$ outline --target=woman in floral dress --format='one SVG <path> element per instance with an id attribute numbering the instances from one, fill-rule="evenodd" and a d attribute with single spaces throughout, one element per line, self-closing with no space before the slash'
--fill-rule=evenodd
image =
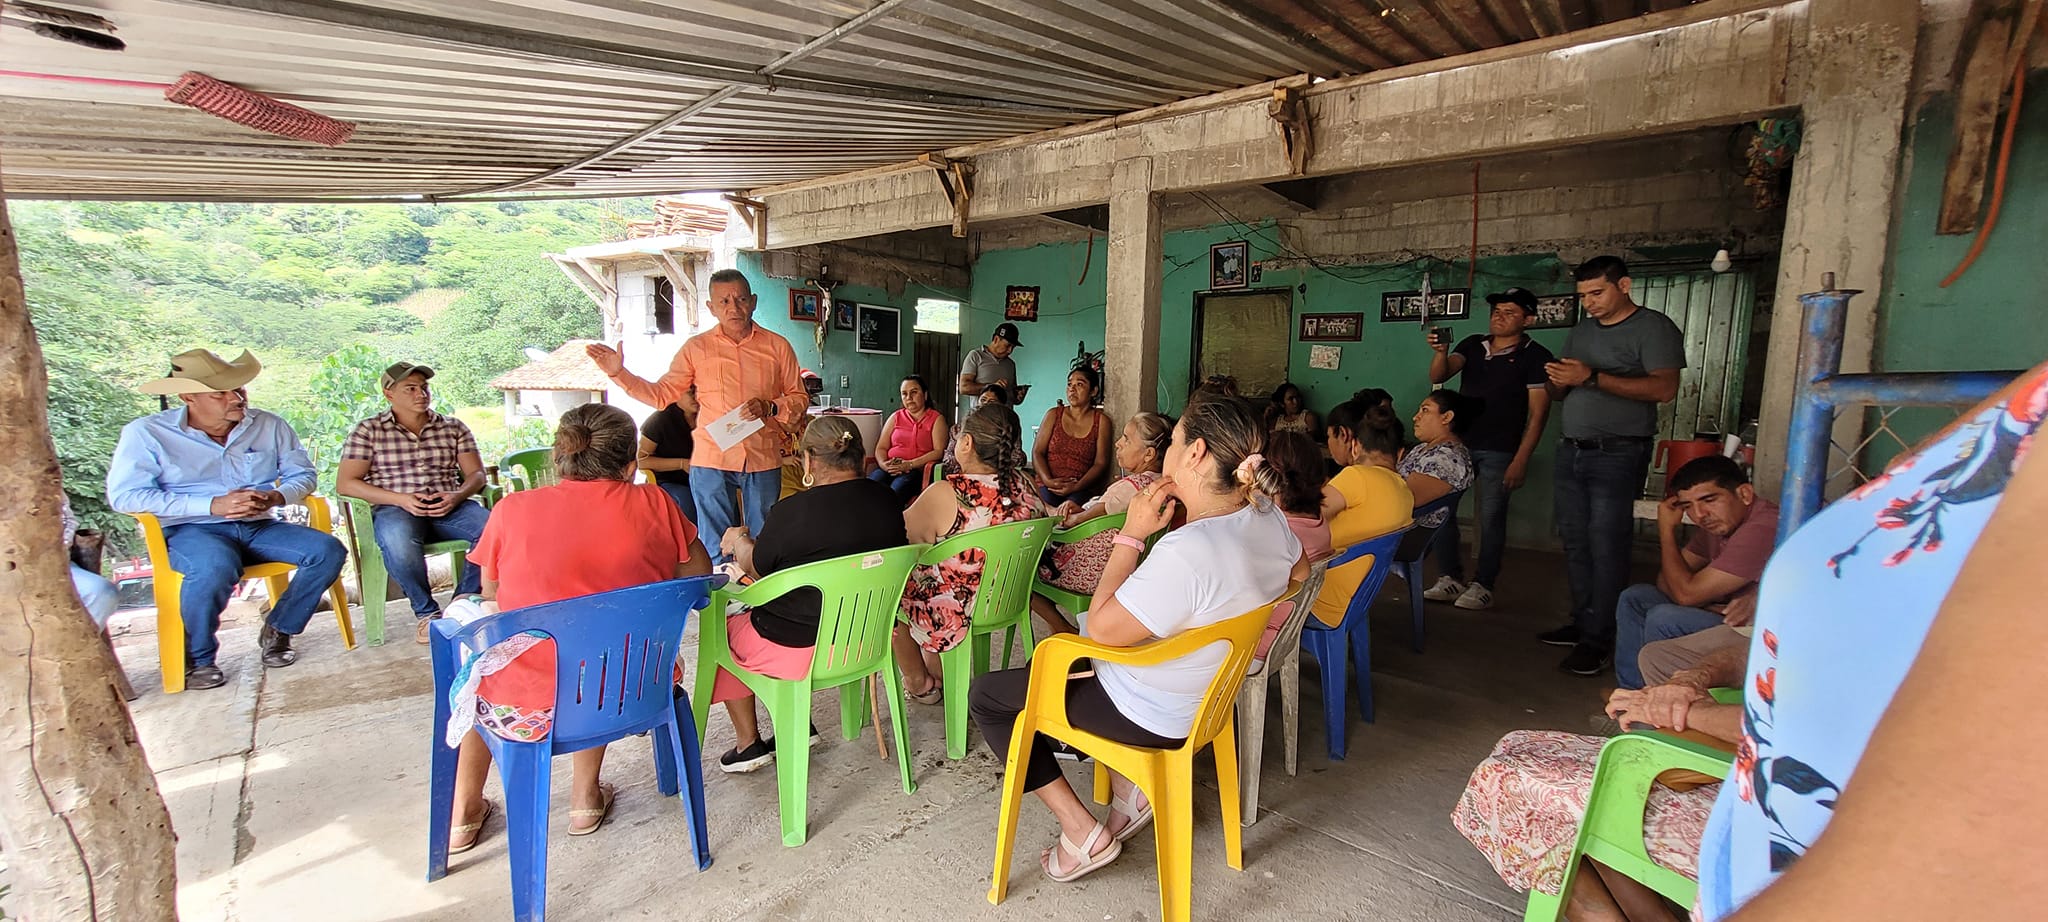
<path id="1" fill-rule="evenodd" d="M 926 488 L 904 514 L 907 535 L 913 543 L 934 544 L 971 530 L 1042 517 L 1048 514 L 1026 475 L 1020 423 L 1012 409 L 994 404 L 979 408 L 962 423 L 954 442 L 961 469 Z M 909 623 L 894 632 L 894 653 L 910 699 L 933 705 L 942 701 L 938 655 L 966 639 L 971 608 L 985 560 L 980 552 L 972 550 L 937 564 L 913 569 L 903 597 L 903 609 Z"/>

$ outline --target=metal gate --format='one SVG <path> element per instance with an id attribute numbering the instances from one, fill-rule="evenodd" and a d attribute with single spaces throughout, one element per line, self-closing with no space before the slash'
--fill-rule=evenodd
<path id="1" fill-rule="evenodd" d="M 1742 271 L 1719 273 L 1704 271 L 1635 278 L 1632 293 L 1638 304 L 1662 312 L 1678 325 L 1684 336 L 1686 362 L 1676 400 L 1659 406 L 1658 439 L 1691 439 L 1696 432 L 1738 433 L 1751 322 L 1755 307 L 1755 281 L 1750 273 Z"/>

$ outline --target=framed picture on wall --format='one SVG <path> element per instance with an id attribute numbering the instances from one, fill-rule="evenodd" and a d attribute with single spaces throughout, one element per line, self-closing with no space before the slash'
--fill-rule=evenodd
<path id="1" fill-rule="evenodd" d="M 1541 329 L 1570 328 L 1578 323 L 1580 306 L 1579 294 L 1574 292 L 1537 297 L 1537 313 L 1527 325 L 1526 329 Z"/>
<path id="2" fill-rule="evenodd" d="M 856 348 L 857 352 L 871 354 L 900 355 L 900 310 L 893 308 L 858 303 Z"/>
<path id="3" fill-rule="evenodd" d="M 1010 286 L 1006 288 L 1005 309 L 1005 319 L 1011 321 L 1035 322 L 1038 318 L 1040 288 L 1036 286 Z"/>
<path id="4" fill-rule="evenodd" d="M 1386 292 L 1382 295 L 1381 322 L 1420 322 L 1423 314 L 1422 294 L 1420 290 Z M 1469 289 L 1442 289 L 1430 294 L 1427 314 L 1430 321 L 1469 319 Z"/>
<path id="5" fill-rule="evenodd" d="M 1298 339 L 1303 342 L 1362 342 L 1364 313 L 1360 312 L 1347 313 L 1322 313 L 1302 315 L 1298 332 Z"/>
<path id="6" fill-rule="evenodd" d="M 821 293 L 815 290 L 791 289 L 789 295 L 789 319 L 815 323 L 820 317 Z"/>
<path id="7" fill-rule="evenodd" d="M 844 300 L 834 301 L 832 317 L 833 329 L 850 332 L 856 330 L 856 307 L 855 302 Z"/>
<path id="8" fill-rule="evenodd" d="M 1248 284 L 1249 272 L 1248 244 L 1244 241 L 1234 241 L 1211 246 L 1211 289 L 1243 288 Z"/>

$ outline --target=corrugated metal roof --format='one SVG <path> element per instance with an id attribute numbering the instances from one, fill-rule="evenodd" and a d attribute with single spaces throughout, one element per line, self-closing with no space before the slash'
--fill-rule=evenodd
<path id="1" fill-rule="evenodd" d="M 31 34 L 12 19 L 0 27 L 0 67 L 12 72 L 165 83 L 192 69 L 359 125 L 353 141 L 334 150 L 260 134 L 163 101 L 157 90 L 0 75 L 0 167 L 9 196 L 164 197 L 192 199 L 433 198 L 488 194 L 616 195 L 755 188 L 903 161 L 922 152 L 1036 131 L 1299 73 L 1336 75 L 1533 37 L 1554 22 L 1593 22 L 1688 0 L 939 0 L 721 2 L 717 0 L 400 0 L 375 6 L 328 0 L 66 0 L 45 5 L 94 12 L 114 22 L 127 51 L 96 51 Z"/>

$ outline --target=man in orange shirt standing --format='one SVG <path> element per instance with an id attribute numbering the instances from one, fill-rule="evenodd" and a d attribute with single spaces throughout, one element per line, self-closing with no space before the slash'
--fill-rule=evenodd
<path id="1" fill-rule="evenodd" d="M 740 502 L 744 502 L 744 525 L 759 529 L 781 490 L 780 445 L 784 429 L 800 430 L 809 399 L 800 382 L 798 361 L 788 340 L 753 323 L 756 300 L 747 277 L 736 269 L 721 269 L 710 276 L 708 305 L 719 325 L 686 341 L 658 381 L 650 382 L 625 369 L 621 353 L 601 343 L 587 346 L 587 354 L 619 387 L 636 400 L 657 408 L 674 403 L 694 386 L 700 408 L 690 471 L 690 489 L 697 508 L 697 526 L 707 548 L 716 547 L 727 529 L 742 524 Z M 763 421 L 765 426 L 728 448 L 722 448 L 709 436 L 709 426 L 737 408 L 741 419 Z"/>

